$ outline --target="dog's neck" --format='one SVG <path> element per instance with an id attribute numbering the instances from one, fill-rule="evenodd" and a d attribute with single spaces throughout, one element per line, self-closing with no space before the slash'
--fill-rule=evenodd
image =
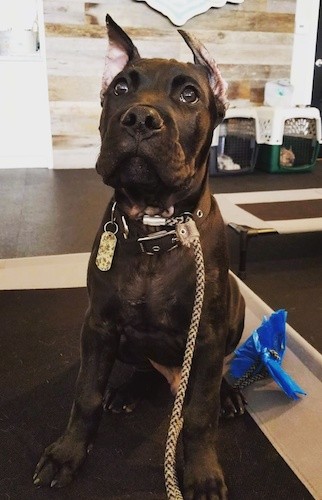
<path id="1" fill-rule="evenodd" d="M 105 228 L 111 228 L 110 224 L 117 229 L 114 234 L 116 235 L 119 251 L 131 254 L 137 254 L 144 253 L 150 255 L 156 255 L 168 252 L 181 245 L 180 238 L 177 232 L 178 227 L 190 219 L 194 220 L 199 232 L 211 209 L 212 203 L 212 196 L 209 188 L 208 175 L 205 168 L 205 176 L 200 171 L 193 188 L 189 191 L 189 195 L 181 199 L 174 207 L 174 211 L 172 217 L 164 217 L 157 215 L 153 216 L 148 214 L 144 215 L 139 219 L 131 219 L 123 212 L 115 201 L 111 210 L 111 220 L 105 224 Z"/>
<path id="2" fill-rule="evenodd" d="M 208 174 L 206 168 L 199 170 L 195 178 L 192 186 L 188 192 L 174 193 L 172 197 L 173 201 L 169 209 L 164 211 L 162 214 L 153 212 L 153 207 L 147 207 L 147 210 L 139 218 L 133 219 L 129 217 L 122 211 L 121 207 L 117 203 L 115 212 L 118 224 L 124 228 L 124 233 L 128 237 L 133 237 L 145 235 L 156 231 L 173 227 L 177 221 L 182 221 L 182 218 L 188 214 L 196 220 L 197 225 L 201 225 L 203 221 L 210 211 L 211 201 L 211 196 L 208 179 Z"/>

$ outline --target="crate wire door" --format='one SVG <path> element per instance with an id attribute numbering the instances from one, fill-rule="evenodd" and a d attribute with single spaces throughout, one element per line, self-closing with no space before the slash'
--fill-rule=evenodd
<path id="1" fill-rule="evenodd" d="M 239 165 L 240 169 L 232 170 L 232 172 L 240 173 L 253 170 L 256 158 L 256 121 L 252 118 L 248 118 L 237 117 L 233 118 L 227 118 L 220 127 L 219 133 L 218 156 L 223 155 L 230 157 L 235 164 Z"/>
<path id="2" fill-rule="evenodd" d="M 317 142 L 316 120 L 309 118 L 290 118 L 285 121 L 282 147 L 287 150 L 291 150 L 294 156 L 294 160 L 291 166 L 287 166 L 280 162 L 280 168 L 301 168 L 307 165 L 311 166 L 315 160 L 318 141 Z"/>

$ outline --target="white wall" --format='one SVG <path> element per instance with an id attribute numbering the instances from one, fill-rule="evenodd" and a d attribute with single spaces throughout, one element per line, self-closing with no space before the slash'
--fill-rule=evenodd
<path id="1" fill-rule="evenodd" d="M 0 168 L 53 168 L 52 147 L 48 92 L 43 13 L 41 0 L 11 0 L 0 6 Z M 40 50 L 36 51 L 37 45 L 36 19 L 39 29 Z"/>

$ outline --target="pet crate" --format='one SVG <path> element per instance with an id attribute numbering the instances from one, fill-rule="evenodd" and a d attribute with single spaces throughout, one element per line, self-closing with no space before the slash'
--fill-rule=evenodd
<path id="1" fill-rule="evenodd" d="M 254 169 L 258 152 L 258 142 L 259 134 L 256 111 L 256 108 L 233 108 L 227 110 L 224 120 L 215 130 L 209 156 L 209 172 L 211 176 L 220 175 L 237 175 L 252 172 Z"/>
<path id="2" fill-rule="evenodd" d="M 285 108 L 279 107 L 270 107 L 262 106 L 257 108 L 258 117 L 260 132 L 260 145 L 256 164 L 256 168 L 272 173 L 291 173 L 309 171 L 314 167 L 318 155 L 321 139 L 321 119 L 318 109 L 310 107 Z"/>

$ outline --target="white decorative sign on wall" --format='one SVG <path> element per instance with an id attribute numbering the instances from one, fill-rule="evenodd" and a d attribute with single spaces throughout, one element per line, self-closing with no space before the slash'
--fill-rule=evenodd
<path id="1" fill-rule="evenodd" d="M 197 15 L 205 12 L 213 7 L 218 8 L 223 7 L 227 3 L 240 4 L 244 2 L 244 0 L 195 0 L 191 1 L 185 0 L 135 0 L 138 1 L 144 1 L 152 8 L 158 11 L 169 18 L 172 23 L 177 26 L 181 26 L 187 22 L 188 20 Z"/>

